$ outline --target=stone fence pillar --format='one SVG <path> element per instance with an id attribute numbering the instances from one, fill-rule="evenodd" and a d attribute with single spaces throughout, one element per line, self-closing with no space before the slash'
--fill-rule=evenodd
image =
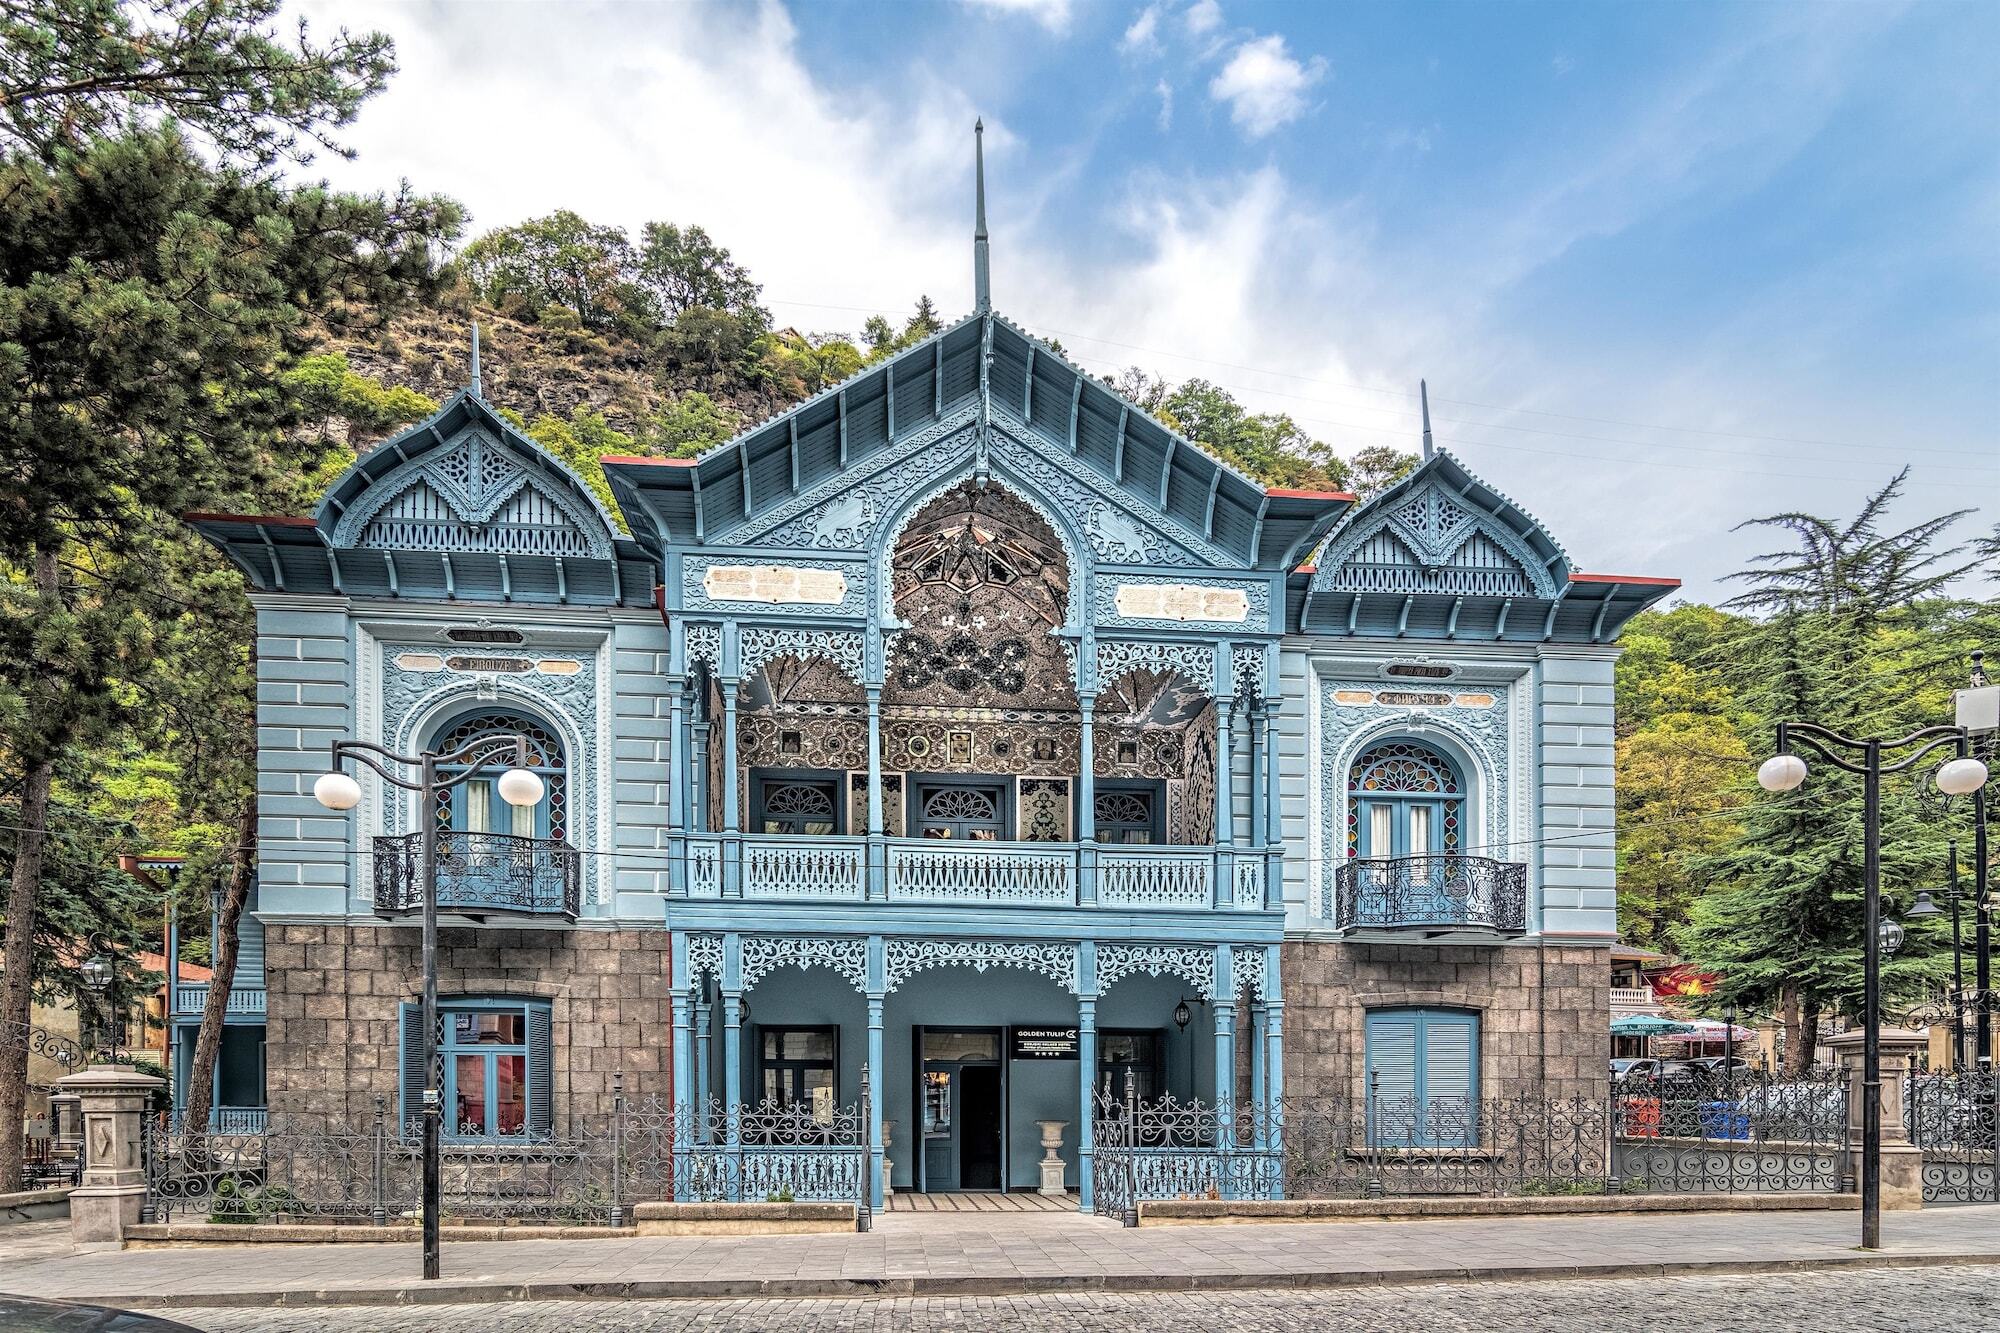
<path id="1" fill-rule="evenodd" d="M 80 1185 L 69 1194 L 73 1241 L 80 1243 L 119 1243 L 126 1228 L 138 1223 L 147 1188 L 141 1145 L 142 1121 L 155 1092 L 165 1086 L 162 1080 L 124 1066 L 98 1065 L 60 1079 L 56 1087 L 79 1098 L 83 1129 L 84 1164 Z"/>
<path id="2" fill-rule="evenodd" d="M 1884 1210 L 1915 1209 L 1923 1207 L 1923 1174 L 1922 1149 L 1911 1141 L 1905 1114 L 1904 1087 L 1918 1052 L 1926 1048 L 1927 1039 L 1923 1034 L 1896 1027 L 1883 1027 L 1879 1034 L 1881 1089 L 1881 1206 Z M 1860 1182 L 1863 1158 L 1864 1089 L 1863 1082 L 1865 1035 L 1860 1029 L 1827 1038 L 1824 1044 L 1835 1050 L 1848 1076 L 1847 1148 L 1845 1174 Z"/>

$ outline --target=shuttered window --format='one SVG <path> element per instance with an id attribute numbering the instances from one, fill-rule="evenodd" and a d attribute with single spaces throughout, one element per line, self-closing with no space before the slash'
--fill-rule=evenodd
<path id="1" fill-rule="evenodd" d="M 1369 1087 L 1368 1110 L 1370 1140 L 1377 1145 L 1396 1147 L 1469 1147 L 1478 1145 L 1478 1017 L 1472 1012 L 1445 1010 L 1399 1009 L 1371 1011 L 1366 1019 L 1366 1069 Z"/>
<path id="2" fill-rule="evenodd" d="M 453 1000 L 439 1002 L 439 1057 L 444 1136 L 461 1141 L 521 1141 L 548 1136 L 553 1124 L 553 1060 L 552 1017 L 548 1001 L 499 999 Z M 400 1012 L 399 1117 L 407 1132 L 419 1132 L 425 1081 L 421 1004 L 404 1003 Z"/>

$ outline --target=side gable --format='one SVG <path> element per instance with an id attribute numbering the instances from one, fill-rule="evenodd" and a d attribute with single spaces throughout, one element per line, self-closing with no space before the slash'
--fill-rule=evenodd
<path id="1" fill-rule="evenodd" d="M 1333 531 L 1310 570 L 1292 575 L 1287 598 L 1289 624 L 1306 633 L 1366 637 L 1596 643 L 1612 638 L 1630 617 L 1678 587 L 1676 580 L 1632 578 L 1575 573 L 1563 549 L 1537 520 L 1440 449 L 1400 482 L 1349 514 Z"/>
<path id="2" fill-rule="evenodd" d="M 613 519 L 581 480 L 469 390 L 452 397 L 436 414 L 370 450 L 330 489 L 314 517 L 188 514 L 187 522 L 222 549 L 260 591 L 486 602 L 535 602 L 584 605 L 647 604 L 657 580 L 654 564 L 636 544 L 618 536 Z"/>

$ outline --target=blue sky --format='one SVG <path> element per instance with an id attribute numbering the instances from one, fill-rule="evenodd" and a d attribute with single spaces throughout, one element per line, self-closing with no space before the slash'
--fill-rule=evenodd
<path id="1" fill-rule="evenodd" d="M 1097 372 L 1135 364 L 1176 379 L 1200 374 L 1350 452 L 1370 443 L 1416 444 L 1415 380 L 1429 377 L 1439 440 L 1547 523 L 1581 569 L 1679 576 L 1706 599 L 1761 541 L 1729 530 L 1743 518 L 1794 507 L 1843 515 L 1906 462 L 1913 472 L 1904 518 L 1972 505 L 1966 536 L 2000 519 L 2000 80 L 2000 6 L 1988 4 L 1324 4 L 940 0 L 925 5 L 305 5 L 316 22 L 382 27 L 398 39 L 404 73 L 349 134 L 360 160 L 323 165 L 340 184 L 386 187 L 401 178 L 463 199 L 482 228 L 565 207 L 632 228 L 653 217 L 704 224 L 752 268 L 780 320 L 811 330 L 848 329 L 928 293 L 951 315 L 970 308 L 970 120 L 986 117 L 996 305 Z"/>

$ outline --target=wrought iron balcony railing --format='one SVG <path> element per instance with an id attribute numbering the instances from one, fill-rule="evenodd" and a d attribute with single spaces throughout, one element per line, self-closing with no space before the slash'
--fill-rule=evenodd
<path id="1" fill-rule="evenodd" d="M 1481 930 L 1501 934 L 1520 934 L 1526 927 L 1527 866 L 1461 854 L 1417 857 L 1351 860 L 1336 869 L 1331 917 L 1337 928 L 1402 930 L 1438 934 L 1461 930 Z"/>
<path id="2" fill-rule="evenodd" d="M 491 915 L 557 916 L 574 921 L 580 906 L 580 853 L 561 841 L 500 834 L 451 831 L 437 834 L 438 906 L 443 911 L 476 917 Z M 421 833 L 374 838 L 374 904 L 378 914 L 399 915 L 421 912 L 423 905 Z"/>

